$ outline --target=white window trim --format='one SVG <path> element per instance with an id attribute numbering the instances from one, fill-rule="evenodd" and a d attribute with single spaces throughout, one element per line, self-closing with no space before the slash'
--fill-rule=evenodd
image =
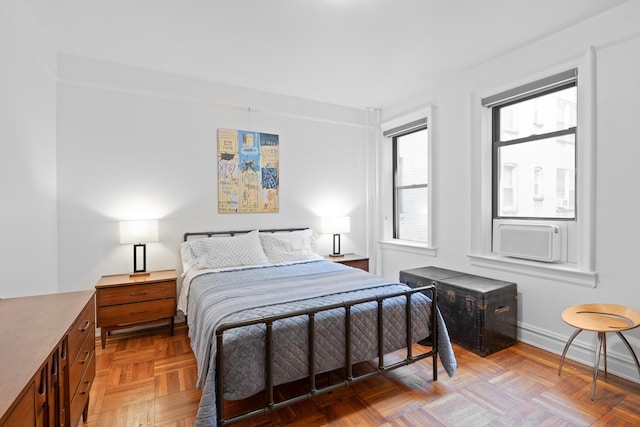
<path id="1" fill-rule="evenodd" d="M 380 128 L 383 132 L 426 117 L 427 121 L 428 151 L 428 208 L 427 239 L 426 243 L 393 238 L 393 219 L 392 182 L 390 178 L 392 171 L 392 137 L 381 137 L 381 162 L 379 166 L 382 172 L 379 177 L 379 184 L 382 192 L 385 196 L 380 199 L 384 201 L 380 204 L 382 223 L 381 235 L 378 241 L 381 248 L 392 248 L 397 249 L 403 247 L 412 253 L 423 254 L 435 257 L 437 253 L 433 223 L 433 208 L 434 180 L 433 146 L 435 139 L 434 125 L 435 111 L 433 105 L 393 119 L 380 124 Z"/>
<path id="2" fill-rule="evenodd" d="M 574 285 L 596 287 L 598 280 L 596 268 L 595 226 L 596 118 L 596 63 L 595 50 L 591 47 L 584 56 L 571 66 L 578 68 L 578 122 L 577 133 L 579 137 L 576 163 L 577 169 L 577 200 L 578 218 L 576 222 L 577 240 L 577 252 L 576 263 L 567 263 L 555 264 L 521 260 L 493 254 L 491 250 L 492 207 L 491 168 L 491 110 L 481 106 L 480 96 L 473 94 L 471 101 L 473 122 L 471 144 L 471 206 L 476 215 L 471 215 L 470 263 L 475 266 L 517 273 Z"/>
<path id="3" fill-rule="evenodd" d="M 390 249 L 401 252 L 405 252 L 413 254 L 433 257 L 437 257 L 437 248 L 432 247 L 426 244 L 420 242 L 403 240 L 399 239 L 392 239 L 378 242 L 381 249 Z"/>

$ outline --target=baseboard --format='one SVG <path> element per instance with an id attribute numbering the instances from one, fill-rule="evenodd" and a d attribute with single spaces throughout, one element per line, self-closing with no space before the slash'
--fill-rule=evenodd
<path id="1" fill-rule="evenodd" d="M 609 373 L 636 383 L 640 383 L 640 374 L 630 353 L 616 334 L 607 333 L 607 368 Z M 549 331 L 519 322 L 518 327 L 518 340 L 558 355 L 558 362 L 570 335 L 563 336 Z M 576 337 L 568 351 L 566 357 L 587 366 L 590 374 L 595 360 L 596 332 L 583 331 Z M 600 367 L 603 370 L 603 360 L 601 356 Z M 634 347 L 637 356 L 640 350 Z"/>

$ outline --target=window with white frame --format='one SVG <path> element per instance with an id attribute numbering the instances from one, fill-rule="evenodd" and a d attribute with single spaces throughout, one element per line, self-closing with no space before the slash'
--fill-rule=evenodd
<path id="1" fill-rule="evenodd" d="M 493 218 L 558 219 L 575 220 L 575 197 L 577 102 L 576 71 L 572 70 L 483 100 L 483 104 L 491 108 L 492 116 Z M 555 188 L 557 196 L 555 200 L 542 197 L 545 188 Z M 542 175 L 542 169 L 558 171 L 556 175 Z"/>
<path id="2" fill-rule="evenodd" d="M 426 117 L 384 132 L 384 136 L 392 138 L 392 161 L 393 169 L 392 173 L 393 189 L 393 239 L 429 243 L 429 179 L 428 137 Z"/>
<path id="3" fill-rule="evenodd" d="M 472 265 L 487 268 L 493 268 L 581 286 L 594 287 L 599 283 L 596 268 L 595 178 L 596 152 L 595 87 L 596 56 L 593 49 L 589 49 L 582 58 L 575 61 L 575 68 L 517 86 L 512 89 L 492 94 L 478 99 L 479 133 L 475 143 L 471 146 L 472 187 L 471 207 L 479 214 L 471 219 L 471 245 L 469 257 Z M 503 243 L 529 243 L 527 250 L 536 242 L 525 235 L 539 226 L 542 230 L 559 229 L 562 244 L 560 260 L 546 260 L 515 256 L 503 249 Z M 518 216 L 496 217 L 500 192 L 498 176 L 504 163 L 518 164 Z M 503 138 L 500 134 L 500 119 L 496 112 L 502 108 L 523 103 L 535 99 L 530 114 L 532 124 L 527 132 L 523 132 L 524 126 L 519 127 L 516 137 L 510 127 Z M 527 164 L 528 151 L 548 154 Z M 557 93 L 566 89 L 554 102 L 549 103 L 543 97 L 547 94 Z M 516 113 L 518 126 L 527 117 L 527 111 Z"/>
<path id="4" fill-rule="evenodd" d="M 428 242 L 428 171 L 427 130 L 424 128 L 393 137 L 394 179 L 394 239 L 411 240 L 421 242 Z"/>

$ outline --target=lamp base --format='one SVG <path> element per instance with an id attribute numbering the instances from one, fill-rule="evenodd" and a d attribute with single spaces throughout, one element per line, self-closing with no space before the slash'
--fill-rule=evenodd
<path id="1" fill-rule="evenodd" d="M 344 257 L 344 254 L 329 254 L 330 257 Z"/>

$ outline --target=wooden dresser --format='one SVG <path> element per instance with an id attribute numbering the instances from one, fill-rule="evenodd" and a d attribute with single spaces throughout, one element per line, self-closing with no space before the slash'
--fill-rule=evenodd
<path id="1" fill-rule="evenodd" d="M 5 299 L 0 300 L 0 376 L 2 383 L 0 390 L 0 426 L 76 426 L 82 417 L 86 420 L 89 401 L 89 392 L 95 376 L 95 305 L 94 290 Z"/>
<path id="2" fill-rule="evenodd" d="M 144 275 L 134 275 L 124 274 L 103 276 L 96 285 L 97 297 L 97 326 L 101 328 L 101 340 L 102 348 L 105 348 L 107 334 L 114 330 L 158 323 L 165 322 L 169 325 L 171 335 L 173 335 L 174 317 L 176 313 L 176 285 L 177 277 L 175 269 L 150 272 Z"/>

